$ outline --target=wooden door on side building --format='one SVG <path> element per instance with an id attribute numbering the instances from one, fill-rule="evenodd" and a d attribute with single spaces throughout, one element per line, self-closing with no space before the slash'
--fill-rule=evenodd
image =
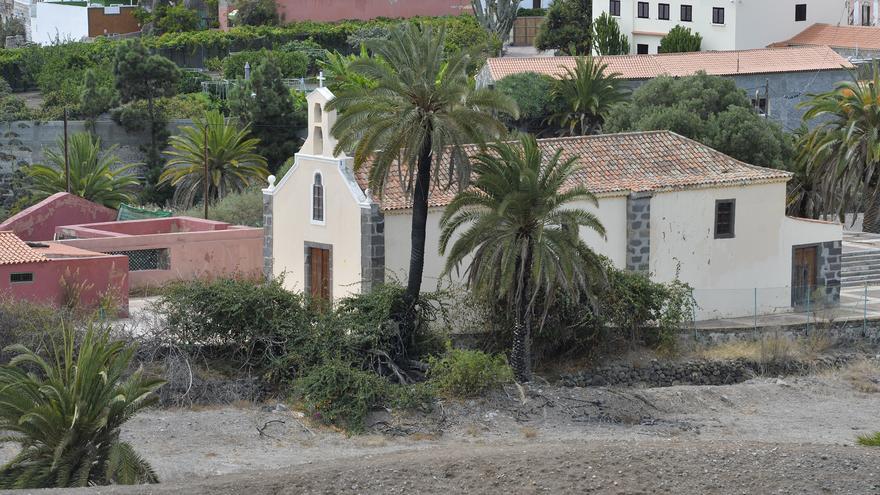
<path id="1" fill-rule="evenodd" d="M 792 269 L 793 271 L 792 302 L 794 307 L 802 307 L 811 304 L 812 291 L 816 288 L 817 284 L 818 251 L 817 246 L 811 246 L 807 247 L 796 247 L 793 251 Z"/>
<path id="2" fill-rule="evenodd" d="M 331 297 L 331 285 L 330 274 L 331 250 L 317 247 L 308 247 L 308 257 L 307 261 L 308 275 L 308 283 L 309 293 L 312 298 L 318 300 L 329 301 Z"/>

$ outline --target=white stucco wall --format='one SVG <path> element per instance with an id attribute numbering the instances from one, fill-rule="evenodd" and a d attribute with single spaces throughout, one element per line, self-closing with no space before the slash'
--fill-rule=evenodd
<path id="1" fill-rule="evenodd" d="M 582 231 L 582 238 L 596 253 L 609 257 L 617 267 L 625 268 L 626 260 L 626 197 L 622 196 L 600 197 L 598 208 L 586 202 L 571 203 L 573 208 L 579 208 L 595 213 L 606 230 L 606 239 L 591 231 Z M 411 242 L 410 237 L 411 217 L 409 210 L 385 213 L 386 259 L 386 280 L 406 281 L 409 267 Z M 438 287 L 440 276 L 445 266 L 445 258 L 439 254 L 440 222 L 443 212 L 442 208 L 434 208 L 429 211 L 427 226 L 425 263 L 423 278 L 423 290 L 432 290 Z M 468 258 L 459 273 L 453 272 L 449 278 L 454 285 L 463 284 L 463 271 L 467 268 Z"/>
<path id="2" fill-rule="evenodd" d="M 651 199 L 651 249 L 650 270 L 654 279 L 660 281 L 672 281 L 680 267 L 679 278 L 692 286 L 699 306 L 697 317 L 703 319 L 750 315 L 755 311 L 756 297 L 759 314 L 790 311 L 791 289 L 792 246 L 841 239 L 842 233 L 840 226 L 824 223 L 796 220 L 785 217 L 785 182 L 737 187 L 715 188 L 659 193 Z M 735 238 L 714 238 L 715 201 L 735 198 Z"/>
<path id="3" fill-rule="evenodd" d="M 77 41 L 88 37 L 88 8 L 83 6 L 67 5 L 57 3 L 39 2 L 31 6 L 31 16 L 30 23 L 31 29 L 30 40 L 41 45 L 46 45 L 54 43 L 58 40 L 62 42 L 71 41 Z"/>
<path id="4" fill-rule="evenodd" d="M 812 24 L 818 22 L 833 24 L 846 21 L 845 0 L 649 0 L 650 14 L 648 19 L 637 18 L 637 0 L 621 0 L 621 16 L 617 18 L 623 32 L 630 37 L 631 53 L 636 53 L 637 44 L 648 44 L 650 54 L 657 53 L 660 40 L 669 30 L 680 24 L 702 35 L 702 50 L 736 50 L 762 48 L 771 43 L 788 39 Z M 712 11 L 714 7 L 725 8 L 725 24 L 717 25 L 712 24 Z M 609 9 L 609 0 L 596 0 L 593 7 L 593 17 L 598 17 Z M 807 21 L 795 22 L 795 4 L 807 4 Z M 670 20 L 658 20 L 659 3 L 670 4 Z M 692 22 L 681 21 L 681 5 L 692 5 Z"/>
<path id="5" fill-rule="evenodd" d="M 297 161 L 274 192 L 273 207 L 273 272 L 276 276 L 285 275 L 284 286 L 290 290 L 303 291 L 306 285 L 305 260 L 305 242 L 332 245 L 331 265 L 332 297 L 337 298 L 360 292 L 361 287 L 361 203 L 352 195 L 345 173 L 339 166 L 345 167 L 348 160 L 342 161 L 305 155 L 297 155 Z M 325 203 L 323 224 L 313 222 L 311 213 L 312 187 L 315 172 L 322 175 Z"/>

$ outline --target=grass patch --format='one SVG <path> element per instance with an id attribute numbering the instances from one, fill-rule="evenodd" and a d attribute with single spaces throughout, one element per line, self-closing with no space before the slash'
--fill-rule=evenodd
<path id="1" fill-rule="evenodd" d="M 841 369 L 841 375 L 846 381 L 850 383 L 855 390 L 865 393 L 880 393 L 880 366 L 877 362 L 866 359 L 862 359 L 851 363 Z"/>
<path id="2" fill-rule="evenodd" d="M 765 336 L 758 340 L 743 341 L 739 340 L 699 348 L 694 351 L 694 357 L 702 359 L 717 361 L 726 361 L 740 359 L 761 363 L 777 363 L 798 360 L 809 360 L 814 359 L 832 347 L 832 342 L 825 332 L 817 332 L 807 337 L 794 339 L 783 336 L 775 335 Z"/>
<path id="3" fill-rule="evenodd" d="M 880 447 L 880 432 L 876 432 L 872 434 L 860 435 L 857 438 L 857 443 L 864 446 L 876 447 Z"/>

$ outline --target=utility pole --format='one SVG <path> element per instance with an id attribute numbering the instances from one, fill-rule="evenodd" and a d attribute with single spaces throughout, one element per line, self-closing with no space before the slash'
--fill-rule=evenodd
<path id="1" fill-rule="evenodd" d="M 204 148 L 203 152 L 204 172 L 204 217 L 206 221 L 208 217 L 209 186 L 209 182 L 208 149 L 208 123 L 206 120 L 204 128 Z"/>
<path id="2" fill-rule="evenodd" d="M 65 175 L 66 187 L 66 192 L 70 194 L 71 190 L 70 168 L 69 164 L 68 141 L 68 111 L 65 106 L 63 113 L 63 128 L 64 150 L 63 148 L 64 156 Z"/>
<path id="3" fill-rule="evenodd" d="M 770 116 L 770 108 L 769 85 L 769 78 L 767 78 L 765 84 L 765 102 L 766 100 L 765 118 L 769 118 Z"/>

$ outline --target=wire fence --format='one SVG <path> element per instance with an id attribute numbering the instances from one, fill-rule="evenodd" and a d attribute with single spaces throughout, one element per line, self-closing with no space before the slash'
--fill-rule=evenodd
<path id="1" fill-rule="evenodd" d="M 761 288 L 733 289 L 695 289 L 693 293 L 694 299 L 694 328 L 763 327 L 781 325 L 811 325 L 847 321 L 862 321 L 866 326 L 869 319 L 880 318 L 880 285 L 855 285 L 843 286 L 836 284 Z"/>
<path id="2" fill-rule="evenodd" d="M 219 98 L 224 99 L 228 98 L 230 90 L 234 90 L 242 85 L 246 81 L 243 79 L 216 79 L 218 80 L 205 81 L 201 82 L 202 92 L 209 95 Z M 281 79 L 287 88 L 300 92 L 306 93 L 317 89 L 320 85 L 319 77 L 304 77 L 300 78 L 295 78 Z"/>

